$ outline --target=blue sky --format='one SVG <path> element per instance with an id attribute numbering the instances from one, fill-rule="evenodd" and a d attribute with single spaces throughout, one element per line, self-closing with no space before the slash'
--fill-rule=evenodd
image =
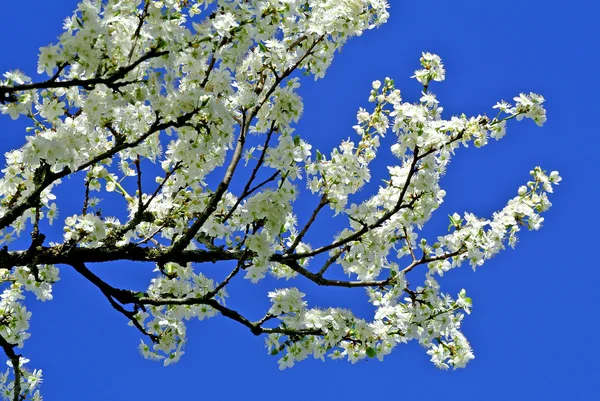
<path id="1" fill-rule="evenodd" d="M 178 364 L 167 368 L 143 359 L 135 350 L 140 337 L 94 287 L 63 266 L 61 280 L 55 287 L 55 300 L 45 303 L 27 302 L 33 314 L 30 337 L 23 350 L 32 367 L 44 369 L 43 393 L 46 400 L 253 400 L 257 399 L 316 400 L 361 400 L 366 398 L 472 400 L 597 400 L 600 380 L 599 349 L 595 335 L 600 326 L 600 314 L 596 306 L 600 273 L 594 255 L 600 223 L 596 181 L 599 144 L 597 98 L 600 85 L 596 69 L 600 59 L 597 30 L 591 28 L 600 6 L 590 1 L 432 1 L 425 2 L 394 1 L 389 23 L 350 41 L 336 58 L 324 80 L 303 80 L 304 115 L 296 130 L 324 153 L 353 135 L 356 109 L 366 103 L 372 79 L 394 78 L 405 99 L 417 99 L 420 88 L 410 77 L 418 65 L 421 50 L 440 54 L 447 68 L 447 81 L 430 86 L 445 108 L 444 115 L 493 113 L 491 107 L 500 99 L 510 100 L 520 92 L 539 92 L 547 98 L 548 123 L 541 129 L 530 121 L 509 124 L 507 137 L 482 149 L 461 149 L 441 183 L 449 195 L 423 234 L 429 239 L 444 233 L 448 213 L 469 211 L 485 217 L 503 206 L 529 178 L 528 171 L 536 165 L 561 172 L 563 181 L 551 198 L 553 204 L 540 231 L 522 233 L 517 249 L 505 251 L 474 273 L 466 265 L 443 278 L 442 285 L 452 294 L 464 287 L 474 300 L 473 312 L 463 326 L 477 356 L 465 370 L 439 372 L 416 343 L 400 347 L 382 363 L 371 360 L 354 365 L 339 361 L 320 362 L 310 359 L 280 373 L 276 357 L 268 356 L 262 338 L 253 337 L 248 330 L 222 318 L 190 323 L 186 353 Z M 34 78 L 38 48 L 55 40 L 64 19 L 75 8 L 76 0 L 53 2 L 33 0 L 24 5 L 3 1 L 0 12 L 3 35 L 0 39 L 0 72 L 20 68 Z M 92 268 L 107 281 L 120 286 L 138 286 L 152 278 L 152 265 L 112 264 Z M 233 286 L 230 306 L 267 308 L 266 285 L 253 286 L 241 280 Z M 306 283 L 293 283 L 310 293 L 313 304 L 363 305 L 365 299 L 362 291 L 315 291 Z M 1 116 L 0 121 L 0 151 L 4 152 L 23 142 L 23 122 Z M 313 242 L 325 241 L 340 227 L 337 220 L 323 220 Z M 376 160 L 373 185 L 386 176 L 386 156 Z M 202 271 L 219 275 L 218 265 Z M 316 200 L 309 197 L 306 205 L 314 207 Z"/>

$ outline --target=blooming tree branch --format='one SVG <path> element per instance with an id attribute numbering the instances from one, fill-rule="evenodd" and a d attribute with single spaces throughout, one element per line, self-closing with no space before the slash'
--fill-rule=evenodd
<path id="1" fill-rule="evenodd" d="M 268 351 L 278 356 L 282 370 L 306 358 L 382 359 L 399 344 L 415 340 L 425 347 L 436 367 L 464 367 L 474 355 L 460 328 L 465 313 L 470 313 L 472 302 L 463 289 L 455 298 L 442 292 L 436 278 L 467 261 L 475 269 L 507 246 L 514 246 L 521 227 L 538 230 L 550 205 L 547 195 L 562 178 L 537 167 L 531 171 L 532 178 L 503 209 L 489 218 L 452 214 L 449 230 L 432 243 L 417 237 L 446 194 L 439 181 L 458 146 L 481 147 L 504 136 L 508 120 L 530 118 L 539 126 L 545 122 L 544 98 L 531 92 L 497 104 L 497 117 L 459 115 L 446 119 L 429 84 L 445 80 L 445 69 L 439 56 L 424 52 L 414 76 L 424 87 L 417 103 L 404 102 L 392 78 L 374 82 L 368 99 L 372 110 L 358 109 L 355 142 L 347 139 L 326 156 L 293 131 L 303 110 L 297 71 L 321 79 L 336 53 L 349 38 L 385 23 L 388 17 L 386 0 L 306 1 L 253 0 L 224 2 L 179 0 L 84 0 L 66 24 L 57 43 L 41 49 L 37 72 L 49 76 L 35 83 L 20 71 L 8 71 L 0 83 L 0 113 L 29 120 L 25 146 L 8 152 L 0 183 L 0 271 L 3 292 L 0 301 L 0 344 L 9 361 L 10 370 L 0 376 L 0 393 L 9 400 L 40 399 L 41 371 L 24 369 L 27 360 L 14 350 L 24 346 L 31 315 L 23 301 L 28 291 L 43 301 L 52 300 L 52 286 L 59 278 L 57 265 L 72 269 L 103 293 L 110 305 L 150 342 L 140 344 L 141 355 L 170 365 L 184 354 L 188 320 L 222 316 L 238 322 L 255 335 L 265 335 Z M 278 279 L 303 281 L 323 287 L 361 288 L 376 311 L 369 320 L 340 307 L 310 307 L 299 289 L 277 285 L 267 294 L 272 306 L 249 318 L 236 308 L 244 294 L 228 297 L 228 285 L 237 280 L 262 281 L 268 274 Z M 114 287 L 94 272 L 94 264 L 117 261 L 146 262 L 157 274 L 146 288 L 122 289 Z M 372 163 L 386 139 L 397 163 L 388 167 L 390 178 L 365 201 L 355 202 L 354 194 L 370 181 Z M 74 212 L 53 193 L 66 177 L 83 184 L 83 207 Z M 327 242 L 314 232 L 326 210 L 348 219 L 347 227 Z M 204 274 L 204 263 L 235 262 L 220 283 Z M 293 205 L 298 198 L 316 206 L 300 226 Z M 58 221 L 59 210 L 67 212 L 59 234 L 50 226 Z M 256 160 L 253 169 L 241 169 L 242 161 Z M 106 202 L 92 195 L 98 192 L 118 201 Z M 232 185 L 234 178 L 245 182 L 240 192 Z M 335 279 L 335 269 L 351 277 L 345 280 Z M 26 231 L 32 239 L 26 247 L 21 238 Z M 427 266 L 423 279 L 416 277 L 422 265 Z M 222 177 L 215 186 L 207 184 L 215 177 Z M 259 136 L 256 147 L 250 137 Z"/>

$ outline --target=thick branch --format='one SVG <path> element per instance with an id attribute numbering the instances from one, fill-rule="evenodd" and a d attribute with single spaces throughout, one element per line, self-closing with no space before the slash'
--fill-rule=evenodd
<path id="1" fill-rule="evenodd" d="M 149 262 L 167 261 L 182 264 L 190 262 L 200 263 L 230 260 L 239 260 L 242 256 L 244 251 L 230 251 L 218 249 L 212 250 L 186 250 L 176 253 L 169 253 L 167 248 L 156 248 L 140 247 L 133 244 L 129 244 L 121 247 L 111 246 L 103 246 L 96 248 L 75 248 L 69 249 L 68 245 L 61 245 L 50 247 L 39 247 L 35 250 L 9 251 L 5 249 L 0 250 L 0 269 L 10 269 L 15 266 L 25 266 L 34 262 L 38 264 L 66 264 L 71 265 L 75 263 L 96 263 L 123 260 Z"/>

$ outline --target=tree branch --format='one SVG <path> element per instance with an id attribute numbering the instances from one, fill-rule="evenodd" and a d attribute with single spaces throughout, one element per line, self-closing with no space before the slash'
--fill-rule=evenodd
<path id="1" fill-rule="evenodd" d="M 0 336 L 0 346 L 4 351 L 6 355 L 11 361 L 15 377 L 14 381 L 13 396 L 12 400 L 17 401 L 21 400 L 21 378 L 20 359 L 21 355 L 15 353 L 14 350 L 17 344 L 12 344 L 7 341 L 1 334 Z"/>
<path id="2" fill-rule="evenodd" d="M 73 79 L 65 81 L 58 81 L 57 74 L 50 79 L 42 82 L 17 85 L 9 87 L 7 86 L 0 86 L 0 98 L 4 101 L 11 101 L 11 96 L 15 93 L 20 91 L 41 89 L 60 88 L 68 88 L 76 86 L 80 86 L 87 89 L 97 85 L 104 84 L 111 88 L 125 86 L 136 82 L 116 82 L 125 77 L 130 72 L 143 62 L 153 58 L 160 57 L 168 54 L 168 51 L 160 51 L 154 47 L 150 51 L 142 56 L 130 65 L 118 69 L 110 76 L 105 78 Z"/>
<path id="3" fill-rule="evenodd" d="M 38 247 L 34 250 L 9 251 L 5 248 L 0 249 L 0 269 L 10 269 L 15 266 L 26 266 L 33 262 L 40 264 L 64 264 L 71 265 L 75 263 L 97 263 L 121 260 L 155 262 L 166 261 L 183 264 L 190 262 L 199 263 L 223 261 L 228 260 L 239 260 L 243 255 L 243 251 L 217 249 L 213 250 L 186 250 L 176 253 L 169 253 L 168 248 L 154 248 L 142 247 L 130 244 L 119 247 L 106 245 L 95 248 L 70 248 L 68 243 L 50 247 Z"/>
<path id="4" fill-rule="evenodd" d="M 194 116 L 197 110 L 179 116 L 175 121 L 161 123 L 158 116 L 148 130 L 148 131 L 132 142 L 124 142 L 118 143 L 110 149 L 96 156 L 79 166 L 73 171 L 67 167 L 56 173 L 49 171 L 44 175 L 44 180 L 35 188 L 33 192 L 18 204 L 8 210 L 4 216 L 0 220 L 0 230 L 5 228 L 11 224 L 30 207 L 34 207 L 36 201 L 44 190 L 54 182 L 72 173 L 81 171 L 103 160 L 110 158 L 120 151 L 134 147 L 141 143 L 151 135 L 167 128 L 182 126 Z"/>
<path id="5" fill-rule="evenodd" d="M 279 174 L 278 170 L 272 177 L 250 190 L 251 185 L 254 180 L 259 169 L 263 164 L 267 149 L 272 135 L 275 130 L 275 121 L 273 121 L 270 128 L 268 133 L 260 155 L 256 165 L 253 170 L 240 196 L 224 218 L 223 217 L 222 224 L 223 224 L 229 219 L 243 200 L 257 189 L 262 185 L 274 179 Z"/>
<path id="6" fill-rule="evenodd" d="M 323 194 L 317 206 L 314 210 L 308 221 L 296 238 L 290 247 L 284 254 L 289 254 L 293 253 L 310 227 L 314 222 L 318 214 L 325 205 L 328 205 L 329 201 L 326 194 Z"/>

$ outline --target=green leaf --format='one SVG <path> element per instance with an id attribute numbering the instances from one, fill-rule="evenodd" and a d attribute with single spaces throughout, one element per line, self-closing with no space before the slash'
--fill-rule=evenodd
<path id="1" fill-rule="evenodd" d="M 263 52 L 267 52 L 268 50 L 265 45 L 261 42 L 258 43 L 258 44 L 261 51 Z"/>
<path id="2" fill-rule="evenodd" d="M 295 146 L 300 146 L 300 137 L 297 135 L 293 138 Z"/>
<path id="3" fill-rule="evenodd" d="M 366 349 L 366 353 L 369 358 L 375 358 L 377 354 L 376 350 L 371 347 L 369 347 Z"/>

